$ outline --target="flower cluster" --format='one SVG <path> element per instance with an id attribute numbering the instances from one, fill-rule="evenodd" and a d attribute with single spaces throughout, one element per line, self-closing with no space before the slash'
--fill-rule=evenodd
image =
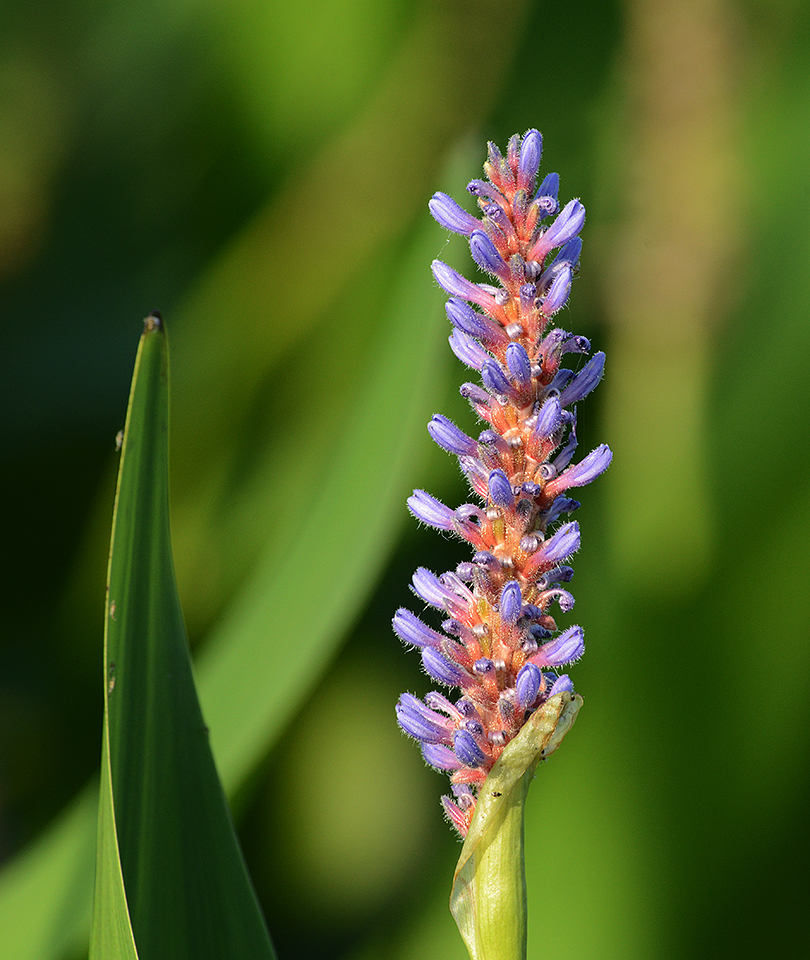
<path id="1" fill-rule="evenodd" d="M 474 262 L 493 279 L 493 284 L 474 284 L 440 261 L 433 262 L 434 277 L 450 297 L 445 308 L 453 327 L 449 345 L 464 364 L 480 373 L 481 385 L 466 382 L 460 391 L 488 427 L 474 440 L 441 414 L 433 417 L 427 428 L 434 442 L 456 457 L 471 486 L 483 503 L 450 508 L 420 489 L 407 501 L 411 513 L 420 521 L 466 540 L 475 550 L 471 560 L 440 576 L 420 567 L 412 577 L 417 597 L 446 615 L 440 633 L 403 607 L 393 617 L 394 630 L 403 642 L 420 649 L 425 671 L 438 683 L 461 691 L 457 701 L 433 691 L 422 700 L 405 692 L 395 709 L 401 729 L 419 741 L 427 763 L 450 774 L 453 797 L 442 797 L 446 813 L 463 838 L 467 833 L 480 786 L 503 750 L 537 708 L 555 693 L 573 690 L 570 679 L 558 669 L 578 659 L 584 651 L 583 631 L 578 625 L 559 632 L 551 611 L 554 604 L 566 614 L 575 602 L 566 586 L 574 572 L 567 562 L 580 545 L 579 524 L 565 520 L 580 504 L 566 493 L 591 481 L 608 467 L 612 452 L 602 444 L 577 463 L 572 462 L 577 444 L 575 404 L 593 390 L 603 375 L 604 353 L 596 353 L 577 373 L 561 365 L 565 355 L 590 353 L 589 340 L 549 326 L 552 317 L 566 304 L 580 255 L 584 207 L 575 199 L 559 210 L 557 174 L 550 174 L 536 186 L 543 142 L 538 131 L 532 130 L 510 139 L 506 156 L 489 143 L 485 180 L 472 180 L 467 189 L 477 198 L 482 217 L 478 220 L 443 193 L 435 194 L 428 207 L 441 226 L 467 237 Z"/>

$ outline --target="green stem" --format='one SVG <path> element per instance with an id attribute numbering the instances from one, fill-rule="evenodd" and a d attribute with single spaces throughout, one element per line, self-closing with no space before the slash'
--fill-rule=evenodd
<path id="1" fill-rule="evenodd" d="M 554 751 L 572 725 L 582 704 L 582 698 L 577 694 L 563 693 L 551 698 L 531 716 L 519 734 L 506 748 L 481 788 L 475 811 L 456 871 L 449 905 L 472 960 L 526 960 L 527 924 L 527 903 L 524 862 L 524 811 L 526 797 L 538 763 Z"/>

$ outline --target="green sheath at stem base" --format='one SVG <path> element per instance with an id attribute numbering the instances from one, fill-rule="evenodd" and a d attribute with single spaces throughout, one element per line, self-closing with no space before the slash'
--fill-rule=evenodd
<path id="1" fill-rule="evenodd" d="M 507 746 L 480 789 L 476 808 L 454 877 L 449 906 L 473 960 L 526 960 L 527 906 L 524 861 L 524 809 L 526 796 L 537 765 L 554 751 L 572 725 L 583 702 L 578 694 L 562 693 L 551 698 L 530 717 L 521 731 Z"/>

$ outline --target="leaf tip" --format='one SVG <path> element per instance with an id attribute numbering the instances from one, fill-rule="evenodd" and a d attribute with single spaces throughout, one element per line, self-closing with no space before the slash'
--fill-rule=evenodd
<path id="1" fill-rule="evenodd" d="M 158 309 L 153 309 L 144 320 L 144 326 L 145 332 L 149 332 L 162 331 L 164 328 L 163 318 L 161 313 Z"/>

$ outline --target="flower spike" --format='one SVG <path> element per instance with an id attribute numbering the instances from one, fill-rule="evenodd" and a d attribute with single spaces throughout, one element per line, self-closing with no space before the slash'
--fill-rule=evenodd
<path id="1" fill-rule="evenodd" d="M 508 747 L 521 733 L 544 744 L 542 758 L 556 748 L 578 707 L 570 678 L 557 672 L 584 654 L 584 634 L 578 625 L 559 630 L 550 610 L 568 614 L 575 603 L 572 594 L 561 586 L 571 580 L 570 558 L 580 548 L 580 525 L 566 517 L 580 506 L 565 491 L 588 484 L 606 469 L 613 455 L 604 443 L 576 463 L 576 406 L 601 382 L 606 358 L 600 351 L 583 364 L 577 355 L 591 353 L 590 340 L 551 326 L 550 319 L 567 304 L 580 257 L 585 208 L 578 199 L 559 205 L 559 176 L 550 173 L 537 185 L 543 142 L 537 129 L 511 139 L 504 154 L 492 143 L 484 167 L 487 180 L 473 180 L 467 187 L 479 206 L 479 220 L 444 193 L 435 193 L 428 206 L 439 225 L 468 238 L 472 258 L 494 284 L 472 282 L 439 260 L 431 265 L 435 279 L 450 297 L 445 307 L 453 329 L 449 342 L 458 359 L 480 374 L 482 385 L 466 383 L 460 391 L 486 426 L 476 441 L 439 413 L 427 424 L 431 439 L 456 458 L 481 504 L 450 508 L 420 489 L 408 499 L 409 510 L 419 521 L 468 541 L 475 553 L 452 572 L 438 576 L 421 566 L 413 577 L 413 590 L 420 599 L 444 614 L 441 632 L 403 608 L 394 615 L 394 631 L 406 645 L 420 649 L 424 671 L 439 684 L 458 690 L 455 699 L 435 691 L 422 700 L 404 693 L 395 709 L 401 729 L 420 743 L 426 763 L 450 775 L 452 794 L 442 800 L 448 818 L 462 837 L 466 837 L 485 781 Z M 570 353 L 578 372 L 561 364 Z"/>

